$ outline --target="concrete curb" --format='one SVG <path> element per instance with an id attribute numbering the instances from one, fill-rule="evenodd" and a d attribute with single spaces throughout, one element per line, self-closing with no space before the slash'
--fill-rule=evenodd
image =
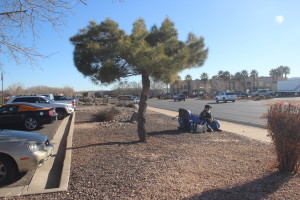
<path id="1" fill-rule="evenodd" d="M 67 117 L 63 120 L 51 142 L 54 146 L 54 150 L 53 155 L 42 167 L 37 168 L 29 184 L 29 185 L 11 188 L 6 188 L 0 189 L 0 197 L 9 197 L 27 195 L 47 193 L 66 191 L 68 190 L 68 186 L 70 173 L 71 163 L 72 141 L 74 128 L 75 116 L 75 111 L 72 115 Z M 55 188 L 47 188 L 49 184 L 49 179 L 54 178 L 51 176 L 51 172 L 54 166 L 55 159 L 57 159 L 58 155 L 60 148 L 63 148 L 65 154 L 59 156 L 63 158 L 62 162 L 63 162 L 60 179 L 55 181 L 59 182 L 59 187 Z"/>
<path id="2" fill-rule="evenodd" d="M 268 133 L 267 129 L 256 127 L 241 124 L 233 123 L 231 122 L 218 120 L 221 125 L 221 129 L 227 132 L 229 132 L 240 135 L 262 142 L 267 143 L 271 143 L 271 139 L 272 138 L 268 137 Z M 179 113 L 174 111 L 162 109 L 154 107 L 147 106 L 147 109 L 151 111 L 157 112 L 162 114 L 167 115 L 171 117 L 176 117 L 178 114 Z"/>

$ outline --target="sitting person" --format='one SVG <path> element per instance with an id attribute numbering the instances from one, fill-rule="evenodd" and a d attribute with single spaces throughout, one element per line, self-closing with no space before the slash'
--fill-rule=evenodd
<path id="1" fill-rule="evenodd" d="M 205 105 L 205 108 L 204 109 L 200 114 L 199 118 L 203 121 L 205 121 L 208 129 L 208 132 L 217 131 L 221 132 L 223 130 L 219 129 L 221 125 L 216 121 L 218 120 L 213 119 L 211 113 L 210 108 L 213 108 L 209 105 Z"/>

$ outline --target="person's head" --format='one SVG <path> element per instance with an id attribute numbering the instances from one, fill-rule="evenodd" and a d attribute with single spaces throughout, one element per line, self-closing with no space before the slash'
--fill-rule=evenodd
<path id="1" fill-rule="evenodd" d="M 204 110 L 209 111 L 211 109 L 209 108 L 213 108 L 209 105 L 205 105 Z"/>

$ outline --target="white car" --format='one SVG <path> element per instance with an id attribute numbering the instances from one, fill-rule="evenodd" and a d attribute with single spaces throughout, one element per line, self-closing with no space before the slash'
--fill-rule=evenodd
<path id="1" fill-rule="evenodd" d="M 225 104 L 228 100 L 229 101 L 235 102 L 237 98 L 237 97 L 236 93 L 232 92 L 222 92 L 218 94 L 215 99 L 217 104 L 218 103 L 220 102 L 218 101 L 223 101 Z"/>
<path id="2" fill-rule="evenodd" d="M 132 100 L 134 104 L 139 104 L 140 100 L 138 97 L 133 96 L 132 98 L 131 96 L 131 100 Z"/>
<path id="3" fill-rule="evenodd" d="M 19 103 L 32 103 L 37 104 L 44 107 L 53 107 L 58 115 L 57 117 L 59 120 L 63 119 L 68 115 L 72 114 L 74 111 L 72 104 L 69 104 L 57 103 L 53 100 L 43 96 L 12 96 L 6 103 L 6 104 Z"/>

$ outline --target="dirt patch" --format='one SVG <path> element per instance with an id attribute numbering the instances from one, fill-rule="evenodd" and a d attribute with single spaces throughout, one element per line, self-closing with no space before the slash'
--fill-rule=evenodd
<path id="1" fill-rule="evenodd" d="M 300 175 L 278 174 L 271 166 L 275 158 L 272 146 L 226 132 L 217 132 L 201 134 L 183 133 L 177 131 L 178 122 L 170 117 L 152 112 L 147 112 L 147 123 L 148 139 L 147 143 L 137 143 L 137 124 L 128 122 L 135 109 L 121 108 L 123 113 L 115 122 L 92 124 L 88 129 L 87 125 L 89 118 L 95 109 L 77 111 L 75 129 L 73 141 L 72 164 L 69 191 L 58 193 L 20 197 L 20 199 L 211 199 L 300 199 Z M 87 123 L 81 128 L 82 122 Z"/>

